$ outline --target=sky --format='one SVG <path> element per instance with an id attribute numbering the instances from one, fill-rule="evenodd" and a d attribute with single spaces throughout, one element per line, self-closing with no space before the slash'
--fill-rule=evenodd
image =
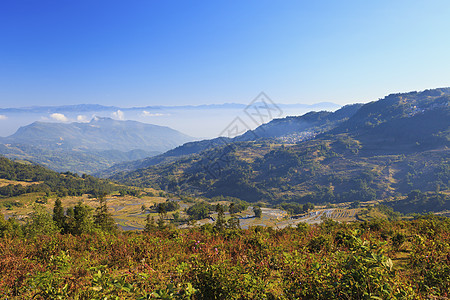
<path id="1" fill-rule="evenodd" d="M 29 106 L 33 105 L 90 104 L 112 105 L 122 107 L 157 105 L 193 105 L 231 102 L 248 103 L 262 91 L 278 103 L 302 103 L 309 104 L 326 101 L 342 104 L 373 101 L 392 93 L 450 86 L 450 1 L 381 0 L 377 1 L 308 1 L 228 0 L 224 1 L 80 0 L 15 0 L 0 2 L 0 108 Z"/>

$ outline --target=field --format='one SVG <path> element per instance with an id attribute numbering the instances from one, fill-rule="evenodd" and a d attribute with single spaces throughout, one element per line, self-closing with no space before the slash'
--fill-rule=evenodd
<path id="1" fill-rule="evenodd" d="M 318 207 L 302 215 L 291 216 L 285 210 L 274 208 L 262 208 L 262 214 L 261 218 L 255 218 L 252 205 L 242 212 L 235 215 L 239 220 L 241 228 L 247 229 L 253 226 L 266 226 L 276 228 L 295 227 L 298 223 L 303 222 L 310 224 L 317 224 L 326 218 L 341 222 L 352 222 L 357 221 L 357 213 L 362 210 L 349 208 L 350 203 L 345 203 L 333 208 Z M 148 214 L 156 219 L 160 217 L 156 210 L 151 208 L 155 205 L 165 202 L 169 199 L 178 203 L 181 207 L 177 210 L 181 218 L 188 219 L 185 210 L 195 203 L 195 201 L 186 202 L 177 197 L 144 196 L 136 197 L 126 195 L 122 197 L 116 193 L 106 197 L 109 210 L 117 224 L 124 230 L 143 230 Z M 43 205 L 50 213 L 54 205 L 55 198 L 51 198 L 45 199 L 44 194 L 28 194 L 0 200 L 3 205 L 0 208 L 0 212 L 7 218 L 14 216 L 18 219 L 24 221 L 33 211 L 34 205 Z M 72 207 L 81 201 L 94 209 L 98 206 L 98 200 L 87 195 L 81 196 L 68 196 L 61 199 L 64 208 Z M 180 229 L 192 226 L 200 226 L 206 224 L 212 224 L 217 217 L 217 213 L 211 211 L 208 218 L 189 223 L 192 225 L 179 225 Z M 230 201 L 216 201 L 210 203 L 213 205 L 220 204 L 226 206 L 230 205 Z M 167 213 L 166 220 L 169 223 L 175 211 Z M 228 219 L 232 216 L 226 211 L 224 219 Z M 160 194 L 156 190 L 148 190 L 154 194 Z"/>

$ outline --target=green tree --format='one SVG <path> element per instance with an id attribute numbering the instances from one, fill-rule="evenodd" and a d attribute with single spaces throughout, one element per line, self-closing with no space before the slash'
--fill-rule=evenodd
<path id="1" fill-rule="evenodd" d="M 11 228 L 10 224 L 5 220 L 4 215 L 0 213 L 0 238 L 2 238 L 4 237 L 10 232 Z"/>
<path id="2" fill-rule="evenodd" d="M 146 219 L 146 223 L 144 228 L 144 232 L 147 233 L 154 232 L 156 229 L 155 221 L 153 216 L 147 215 Z"/>
<path id="3" fill-rule="evenodd" d="M 311 203 L 309 202 L 303 205 L 303 209 L 306 213 L 307 212 L 310 210 L 314 209 L 314 205 Z"/>
<path id="4" fill-rule="evenodd" d="M 232 214 L 238 213 L 247 209 L 248 205 L 248 203 L 244 201 L 236 201 L 238 202 L 234 202 L 230 203 L 229 207 L 229 211 L 231 215 Z"/>
<path id="5" fill-rule="evenodd" d="M 163 215 L 160 215 L 160 216 L 157 223 L 158 229 L 162 230 L 166 228 L 166 225 L 164 220 Z"/>
<path id="6" fill-rule="evenodd" d="M 256 218 L 261 218 L 262 214 L 262 211 L 260 207 L 256 206 L 253 209 L 253 211 L 255 215 Z"/>
<path id="7" fill-rule="evenodd" d="M 179 222 L 180 220 L 180 214 L 178 211 L 174 213 L 173 216 L 173 221 L 175 222 Z"/>
<path id="8" fill-rule="evenodd" d="M 63 229 L 65 226 L 65 220 L 64 209 L 63 209 L 61 200 L 58 198 L 57 198 L 54 205 L 53 212 L 53 220 L 57 226 L 61 229 Z"/>
<path id="9" fill-rule="evenodd" d="M 92 217 L 92 209 L 86 205 L 80 200 L 77 204 L 73 209 L 73 224 L 72 231 L 69 233 L 75 234 L 79 234 L 92 232 L 94 228 L 94 225 Z M 68 215 L 69 217 L 69 212 Z"/>
<path id="10" fill-rule="evenodd" d="M 240 223 L 239 218 L 235 217 L 231 217 L 227 222 L 227 227 L 231 229 L 240 229 Z"/>
<path id="11" fill-rule="evenodd" d="M 213 208 L 211 205 L 205 202 L 197 202 L 189 208 L 186 212 L 191 218 L 198 220 L 203 219 L 207 217 L 209 213 Z"/>
<path id="12" fill-rule="evenodd" d="M 167 213 L 167 208 L 166 203 L 159 203 L 157 207 L 157 213 L 161 216 L 165 216 Z"/>
<path id="13" fill-rule="evenodd" d="M 113 233 L 117 232 L 117 226 L 112 216 L 108 211 L 106 199 L 104 195 L 102 195 L 98 197 L 100 204 L 98 208 L 97 206 L 96 212 L 94 216 L 94 224 L 102 230 L 108 232 Z"/>
<path id="14" fill-rule="evenodd" d="M 34 206 L 34 210 L 25 227 L 25 232 L 26 236 L 31 237 L 36 237 L 40 235 L 53 235 L 61 231 L 56 225 L 51 216 L 42 206 Z"/>
<path id="15" fill-rule="evenodd" d="M 224 214 L 224 208 L 221 204 L 217 204 L 216 207 L 216 211 L 218 214 L 215 225 L 215 227 L 218 231 L 222 231 L 225 227 L 226 224 Z"/>

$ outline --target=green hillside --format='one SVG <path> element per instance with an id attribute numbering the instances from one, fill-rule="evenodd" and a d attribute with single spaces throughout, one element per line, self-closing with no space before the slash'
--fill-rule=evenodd
<path id="1" fill-rule="evenodd" d="M 145 168 L 159 164 L 171 162 L 184 157 L 227 144 L 240 142 L 244 141 L 271 140 L 284 143 L 285 142 L 291 143 L 306 140 L 313 138 L 318 134 L 325 132 L 336 127 L 354 114 L 362 104 L 353 104 L 341 108 L 334 112 L 324 111 L 315 112 L 313 111 L 300 116 L 292 116 L 280 119 L 275 119 L 268 123 L 260 126 L 254 130 L 250 130 L 242 135 L 233 138 L 223 137 L 207 140 L 189 142 L 157 156 L 129 162 L 118 163 L 109 168 L 96 173 L 95 175 L 102 177 L 109 177 L 119 172 L 130 171 Z"/>
<path id="2" fill-rule="evenodd" d="M 30 193 L 43 193 L 48 195 L 53 193 L 61 197 L 69 195 L 96 194 L 113 191 L 114 185 L 105 180 L 102 180 L 85 174 L 81 177 L 76 174 L 70 172 L 62 173 L 58 173 L 38 165 L 34 165 L 29 163 L 25 163 L 15 162 L 0 156 L 0 178 L 10 182 L 0 185 L 0 198 L 8 198 Z"/>
<path id="3" fill-rule="evenodd" d="M 280 143 L 271 139 L 243 142 L 232 142 L 223 146 L 208 149 L 198 154 L 191 154 L 180 159 L 133 171 L 115 174 L 112 178 L 126 184 L 155 187 L 175 192 L 193 193 L 210 197 L 222 195 L 236 197 L 249 202 L 265 201 L 271 203 L 292 202 L 335 203 L 339 202 L 402 199 L 415 190 L 436 194 L 422 198 L 423 203 L 436 196 L 440 205 L 418 205 L 418 212 L 449 209 L 449 167 L 450 147 L 449 126 L 450 114 L 448 89 L 440 89 L 426 92 L 391 95 L 384 99 L 361 106 L 353 115 L 332 129 L 309 140 L 293 144 Z"/>

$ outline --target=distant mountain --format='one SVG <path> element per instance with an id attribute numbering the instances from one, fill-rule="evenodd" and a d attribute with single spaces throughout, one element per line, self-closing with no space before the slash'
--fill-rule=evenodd
<path id="1" fill-rule="evenodd" d="M 188 141 L 194 140 L 193 138 L 167 127 L 148 124 L 135 121 L 120 121 L 109 118 L 103 118 L 95 117 L 88 123 L 57 123 L 35 122 L 30 125 L 22 127 L 14 134 L 6 138 L 0 140 L 4 143 L 26 144 L 45 148 L 71 150 L 82 150 L 86 149 L 100 151 L 110 150 L 129 151 L 133 150 L 156 151 L 161 152 L 166 151 Z"/>
<path id="2" fill-rule="evenodd" d="M 236 103 L 223 103 L 221 104 L 186 105 L 171 106 L 159 105 L 136 107 L 129 107 L 107 106 L 96 104 L 82 104 L 72 105 L 50 106 L 36 106 L 13 108 L 0 108 L 0 113 L 21 113 L 19 112 L 28 113 L 53 113 L 84 112 L 107 111 L 115 111 L 119 110 L 123 111 L 140 110 L 148 110 L 161 109 L 161 110 L 182 109 L 244 109 L 248 104 Z M 295 104 L 276 104 L 282 108 L 290 107 L 293 108 L 303 108 L 311 110 L 322 109 L 336 109 L 341 106 L 331 102 L 320 102 L 313 104 L 303 104 L 299 103 Z"/>
<path id="3" fill-rule="evenodd" d="M 146 157 L 163 152 L 194 139 L 171 128 L 132 121 L 119 121 L 108 118 L 95 117 L 88 123 L 57 123 L 35 122 L 27 126 L 22 127 L 14 134 L 5 138 L 0 138 L 0 153 L 10 158 L 26 159 L 45 165 L 50 168 L 59 171 L 94 172 L 118 162 Z"/>
<path id="4" fill-rule="evenodd" d="M 108 177 L 118 172 L 131 171 L 148 167 L 162 163 L 166 163 L 188 155 L 199 153 L 205 150 L 231 143 L 242 141 L 254 141 L 262 139 L 272 139 L 281 142 L 288 142 L 293 143 L 313 138 L 316 135 L 332 128 L 333 128 L 350 117 L 363 105 L 359 104 L 354 104 L 343 107 L 335 112 L 324 111 L 314 112 L 310 112 L 301 116 L 297 116 L 275 119 L 271 121 L 232 139 L 225 137 L 199 141 L 189 142 L 183 145 L 159 155 L 139 160 L 120 163 L 94 174 L 101 177 Z"/>
<path id="5" fill-rule="evenodd" d="M 17 108 L 8 108 L 0 107 L 0 136 L 8 136 L 16 132 L 19 127 L 27 125 L 35 121 L 56 122 L 85 122 L 94 116 L 109 117 L 120 120 L 131 120 L 169 127 L 181 131 L 186 134 L 205 138 L 214 138 L 235 118 L 243 114 L 249 104 L 235 103 L 225 103 L 221 104 L 189 105 L 174 106 L 162 105 L 151 105 L 139 107 L 130 107 L 108 106 L 93 104 L 65 105 L 57 106 L 36 106 Z M 311 111 L 339 109 L 339 105 L 327 102 L 312 104 L 277 104 L 280 112 L 277 116 L 298 115 Z M 258 124 L 249 123 L 250 128 L 254 129 Z M 256 102 L 250 103 L 254 106 L 260 105 Z"/>
<path id="6" fill-rule="evenodd" d="M 118 172 L 111 178 L 122 183 L 157 187 L 171 191 L 193 193 L 206 196 L 231 196 L 254 202 L 264 200 L 272 203 L 291 202 L 338 203 L 342 202 L 393 199 L 417 204 L 414 209 L 409 206 L 409 211 L 419 212 L 450 209 L 450 109 L 450 89 L 436 89 L 425 91 L 390 95 L 383 99 L 363 105 L 345 107 L 333 113 L 321 112 L 275 120 L 254 130 L 259 138 L 247 139 L 242 136 L 225 144 L 201 148 L 206 142 L 188 147 L 183 146 L 164 154 L 147 161 L 155 165 L 128 172 Z M 306 130 L 316 133 L 299 139 L 294 146 L 290 140 L 282 142 L 287 137 L 301 136 Z M 419 199 L 410 193 L 417 189 L 423 191 Z M 406 203 L 389 202 L 395 207 L 408 207 Z M 176 154 L 185 154 L 176 159 Z M 195 149 L 189 154 L 188 148 Z M 170 156 L 171 160 L 163 160 Z"/>

